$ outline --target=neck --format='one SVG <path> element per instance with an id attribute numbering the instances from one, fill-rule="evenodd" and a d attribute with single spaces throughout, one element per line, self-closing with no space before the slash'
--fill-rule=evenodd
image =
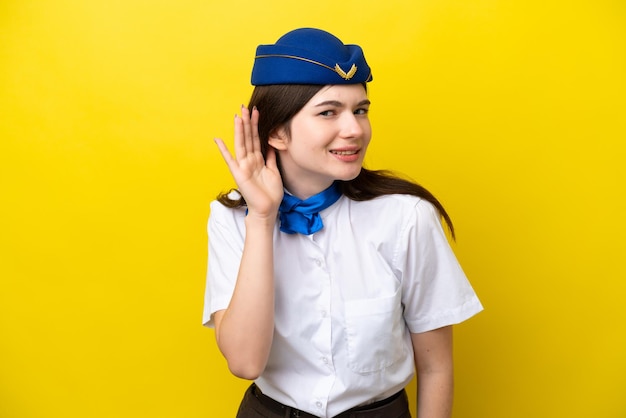
<path id="1" fill-rule="evenodd" d="M 341 196 L 341 191 L 338 184 L 331 184 L 328 188 L 304 200 L 300 199 L 296 196 L 288 194 L 284 195 L 279 208 L 280 226 L 280 231 L 290 234 L 299 233 L 307 235 L 313 234 L 323 228 L 323 224 L 320 212 L 334 204 Z"/>
<path id="2" fill-rule="evenodd" d="M 284 186 L 287 191 L 292 195 L 302 200 L 305 200 L 325 190 L 331 186 L 333 182 L 331 181 L 327 183 L 322 185 L 318 184 L 303 184 L 299 187 L 291 182 L 284 180 Z"/>

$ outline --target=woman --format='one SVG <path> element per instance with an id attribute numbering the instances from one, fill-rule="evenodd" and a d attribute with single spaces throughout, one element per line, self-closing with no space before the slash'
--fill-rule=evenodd
<path id="1" fill-rule="evenodd" d="M 330 33 L 305 27 L 287 33 L 273 45 L 259 45 L 251 78 L 255 88 L 250 102 L 235 119 L 234 158 L 220 138 L 215 141 L 239 188 L 212 203 L 209 224 L 209 261 L 204 323 L 215 328 L 218 345 L 234 375 L 255 381 L 245 394 L 237 417 L 410 417 L 405 389 L 417 369 L 419 418 L 449 417 L 451 413 L 453 376 L 451 325 L 467 319 L 483 309 L 449 247 L 439 218 L 444 217 L 453 234 L 452 224 L 442 205 L 424 188 L 384 172 L 368 171 L 361 166 L 371 136 L 366 85 L 373 77 L 359 45 L 345 45 Z"/>

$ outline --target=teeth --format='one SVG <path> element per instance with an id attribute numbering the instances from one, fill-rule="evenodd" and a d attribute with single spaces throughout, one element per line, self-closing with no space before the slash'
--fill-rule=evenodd
<path id="1" fill-rule="evenodd" d="M 330 151 L 333 153 L 339 155 L 353 155 L 357 153 L 357 151 Z"/>

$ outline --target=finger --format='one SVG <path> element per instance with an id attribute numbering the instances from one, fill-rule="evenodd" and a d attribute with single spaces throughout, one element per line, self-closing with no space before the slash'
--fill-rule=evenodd
<path id="1" fill-rule="evenodd" d="M 214 141 L 218 147 L 219 150 L 230 171 L 232 172 L 235 167 L 237 163 L 235 159 L 232 156 L 230 152 L 225 144 L 222 139 L 218 138 L 214 138 Z"/>
<path id="2" fill-rule="evenodd" d="M 246 157 L 246 149 L 245 144 L 243 123 L 242 119 L 237 115 L 235 115 L 234 124 L 234 146 L 235 156 L 237 160 L 240 160 Z"/>
<path id="3" fill-rule="evenodd" d="M 242 119 L 243 123 L 244 141 L 245 148 L 248 153 L 252 153 L 254 149 L 252 138 L 252 129 L 250 117 L 250 111 L 246 107 L 242 105 L 241 112 Z"/>
<path id="4" fill-rule="evenodd" d="M 252 140 L 254 152 L 261 152 L 261 147 L 259 134 L 258 130 L 259 112 L 255 105 L 252 110 L 251 121 Z"/>
<path id="5" fill-rule="evenodd" d="M 277 163 L 276 152 L 274 148 L 270 146 L 269 146 L 267 151 L 266 160 L 265 158 L 266 167 L 273 170 L 278 170 Z"/>

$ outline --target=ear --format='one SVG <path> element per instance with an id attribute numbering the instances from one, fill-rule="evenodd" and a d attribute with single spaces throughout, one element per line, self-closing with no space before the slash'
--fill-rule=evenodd
<path id="1" fill-rule="evenodd" d="M 284 129 L 282 127 L 275 130 L 271 133 L 269 137 L 268 142 L 272 147 L 279 151 L 286 149 L 288 138 Z"/>

